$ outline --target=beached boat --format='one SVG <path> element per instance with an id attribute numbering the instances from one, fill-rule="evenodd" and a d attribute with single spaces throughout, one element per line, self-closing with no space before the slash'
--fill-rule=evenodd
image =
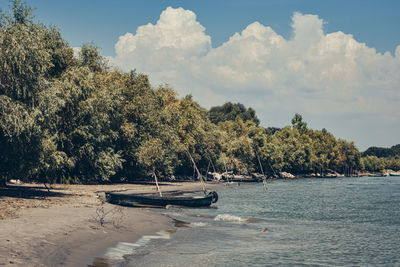
<path id="1" fill-rule="evenodd" d="M 389 173 L 390 176 L 400 176 L 400 173 Z"/>
<path id="2" fill-rule="evenodd" d="M 217 202 L 218 198 L 218 195 L 214 190 L 206 195 L 198 196 L 161 196 L 153 194 L 130 194 L 114 192 L 106 192 L 106 198 L 107 202 L 124 206 L 143 207 L 165 207 L 169 205 L 179 206 L 194 207 L 205 207 Z"/>
<path id="3" fill-rule="evenodd" d="M 164 197 L 159 186 L 157 177 L 155 172 L 155 168 L 153 166 L 153 176 L 155 180 L 156 187 L 158 194 L 139 193 L 133 194 L 118 192 L 106 192 L 105 194 L 107 202 L 124 206 L 143 207 L 158 207 L 175 206 L 198 207 L 206 207 L 218 201 L 218 194 L 214 191 L 207 193 L 204 180 L 193 159 L 188 149 L 187 151 L 188 155 L 191 160 L 201 182 L 203 189 L 204 195 L 188 195 L 188 192 L 172 192 L 172 191 L 164 193 Z"/>
<path id="4" fill-rule="evenodd" d="M 264 180 L 261 178 L 230 178 L 229 181 L 232 182 L 249 183 L 254 183 L 261 182 Z"/>

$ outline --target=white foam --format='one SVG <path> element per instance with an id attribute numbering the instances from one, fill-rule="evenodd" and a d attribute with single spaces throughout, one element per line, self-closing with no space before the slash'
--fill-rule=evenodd
<path id="1" fill-rule="evenodd" d="M 207 223 L 201 222 L 194 222 L 190 224 L 190 226 L 195 227 L 203 227 L 207 225 Z"/>
<path id="2" fill-rule="evenodd" d="M 216 221 L 225 221 L 234 222 L 238 222 L 240 223 L 245 222 L 245 219 L 242 218 L 238 216 L 227 214 L 219 214 L 213 219 Z"/>
<path id="3" fill-rule="evenodd" d="M 170 238 L 170 234 L 166 231 L 160 231 L 153 235 L 146 235 L 142 237 L 134 243 L 122 242 L 118 242 L 116 246 L 114 247 L 108 248 L 105 254 L 104 255 L 105 258 L 113 260 L 122 260 L 124 255 L 132 253 L 136 248 L 147 245 L 152 239 L 168 239 Z"/>

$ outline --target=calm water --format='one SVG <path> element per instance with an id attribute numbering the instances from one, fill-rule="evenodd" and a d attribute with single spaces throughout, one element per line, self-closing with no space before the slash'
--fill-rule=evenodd
<path id="1" fill-rule="evenodd" d="M 120 244 L 121 248 L 129 249 L 130 254 L 117 264 L 123 266 L 400 266 L 400 178 L 391 177 L 377 178 L 362 178 L 280 180 L 271 182 L 266 193 L 261 184 L 231 186 L 225 190 L 219 190 L 219 200 L 213 209 L 174 209 L 158 211 L 176 220 L 176 229 L 151 237 L 144 237 L 135 244 Z"/>

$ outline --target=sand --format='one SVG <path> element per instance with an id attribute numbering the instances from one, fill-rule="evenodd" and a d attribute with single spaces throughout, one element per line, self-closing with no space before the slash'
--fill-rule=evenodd
<path id="1" fill-rule="evenodd" d="M 45 189 L 40 185 L 24 185 L 12 186 L 8 188 L 0 188 L 0 266 L 86 266 L 92 263 L 95 258 L 101 256 L 108 247 L 112 247 L 119 242 L 134 242 L 142 236 L 155 233 L 161 230 L 167 230 L 173 227 L 169 218 L 153 212 L 149 209 L 121 207 L 102 202 L 103 191 L 124 190 L 129 190 L 129 192 L 150 192 L 155 190 L 153 185 L 133 185 L 129 184 L 117 185 L 55 185 L 48 197 Z M 177 190 L 189 191 L 198 190 L 202 187 L 197 183 L 164 183 L 161 187 L 162 191 Z M 101 225 L 101 216 L 105 224 Z"/>

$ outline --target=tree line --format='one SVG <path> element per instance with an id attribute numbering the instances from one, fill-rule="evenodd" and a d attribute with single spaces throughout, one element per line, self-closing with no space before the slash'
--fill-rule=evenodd
<path id="1" fill-rule="evenodd" d="M 336 138 L 326 130 L 310 130 L 299 114 L 295 114 L 291 125 L 282 129 L 262 127 L 253 109 L 240 104 L 227 103 L 219 107 L 213 107 L 209 111 L 202 107 L 189 95 L 182 98 L 168 85 L 161 85 L 155 88 L 150 84 L 148 76 L 135 71 L 125 72 L 110 66 L 93 44 L 83 45 L 77 56 L 61 35 L 59 30 L 34 21 L 31 8 L 17 0 L 10 3 L 10 12 L 0 12 L 0 179 L 2 184 L 11 179 L 33 182 L 86 183 L 132 181 L 150 176 L 153 172 L 166 179 L 178 176 L 194 176 L 194 169 L 191 156 L 201 172 L 214 171 L 231 171 L 242 174 L 265 171 L 268 175 L 275 175 L 284 170 L 295 174 L 323 173 L 329 170 L 349 174 L 366 166 L 354 143 Z"/>
<path id="2" fill-rule="evenodd" d="M 389 169 L 390 170 L 400 170 L 400 144 L 388 148 L 378 147 L 371 147 L 362 153 L 361 164 L 361 168 L 367 171 L 376 172 Z"/>
<path id="3" fill-rule="evenodd" d="M 362 156 L 374 156 L 382 158 L 388 158 L 399 157 L 400 155 L 400 144 L 388 148 L 378 147 L 372 146 L 374 147 L 369 147 L 367 150 L 362 153 Z"/>

